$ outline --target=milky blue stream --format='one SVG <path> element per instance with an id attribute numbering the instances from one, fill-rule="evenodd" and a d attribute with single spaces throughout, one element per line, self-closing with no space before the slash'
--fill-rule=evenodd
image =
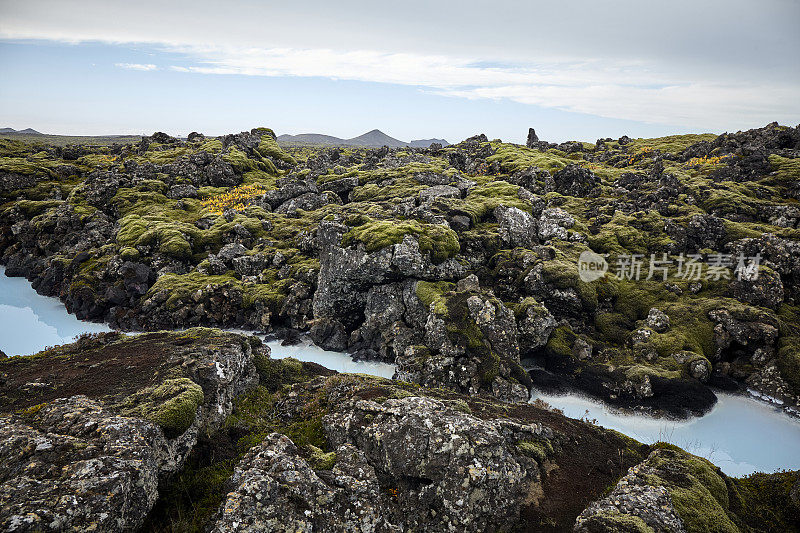
<path id="1" fill-rule="evenodd" d="M 800 422 L 765 403 L 743 396 L 720 393 L 717 406 L 705 416 L 684 421 L 669 421 L 615 411 L 606 405 L 576 394 L 557 396 L 534 393 L 532 399 L 539 398 L 564 411 L 570 417 L 596 419 L 598 424 L 621 432 L 645 443 L 663 440 L 676 444 L 695 454 L 709 458 L 730 475 L 742 475 L 757 471 L 773 471 L 777 469 L 800 469 Z M 38 295 L 24 278 L 7 278 L 4 267 L 0 267 L 0 349 L 10 356 L 36 353 L 46 347 L 70 342 L 81 333 L 111 331 L 106 325 L 81 321 L 67 312 L 63 304 L 56 299 Z M 341 372 L 352 372 L 391 377 L 394 372 L 394 365 L 372 362 L 354 362 L 348 354 L 326 351 L 306 341 L 294 346 L 281 346 L 279 341 L 268 341 L 274 358 L 292 357 L 305 361 L 311 361 Z"/>

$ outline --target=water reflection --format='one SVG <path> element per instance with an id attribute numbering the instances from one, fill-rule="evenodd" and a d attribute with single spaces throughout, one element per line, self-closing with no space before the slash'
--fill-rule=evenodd
<path id="1" fill-rule="evenodd" d="M 666 441 L 677 445 L 692 453 L 709 459 L 730 475 L 739 476 L 758 471 L 771 472 L 780 469 L 800 469 L 800 421 L 784 414 L 781 410 L 743 395 L 717 393 L 718 401 L 712 411 L 702 417 L 681 421 L 654 418 L 638 414 L 624 413 L 598 401 L 577 394 L 559 395 L 549 395 L 534 391 L 532 401 L 538 398 L 562 410 L 568 417 L 595 420 L 598 425 L 619 431 L 644 443 Z"/>

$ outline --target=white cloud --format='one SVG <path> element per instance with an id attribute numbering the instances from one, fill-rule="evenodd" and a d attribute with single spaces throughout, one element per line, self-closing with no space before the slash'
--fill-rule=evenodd
<path id="1" fill-rule="evenodd" d="M 211 75 L 289 76 L 328 78 L 419 86 L 447 96 L 475 99 L 501 99 L 611 118 L 720 130 L 761 125 L 776 119 L 800 121 L 800 117 L 793 103 L 798 88 L 791 84 L 769 84 L 720 81 L 664 71 L 644 61 L 603 61 L 596 59 L 541 61 L 537 63 L 491 66 L 455 56 L 320 49 L 209 47 L 184 46 L 172 48 L 193 59 L 195 66 L 173 66 L 172 70 Z"/>
<path id="2" fill-rule="evenodd" d="M 114 63 L 117 67 L 128 70 L 147 71 L 153 71 L 158 69 L 157 65 L 151 64 L 127 63 Z"/>
<path id="3" fill-rule="evenodd" d="M 753 127 L 774 120 L 792 124 L 800 122 L 800 111 L 794 103 L 800 93 L 800 66 L 795 57 L 800 41 L 795 22 L 800 14 L 800 3 L 790 0 L 673 0 L 665 2 L 574 0 L 565 4 L 541 1 L 497 0 L 489 10 L 480 0 L 462 0 L 456 9 L 450 3 L 409 0 L 390 17 L 367 0 L 343 0 L 334 3 L 312 0 L 303 3 L 229 2 L 224 10 L 213 0 L 177 0 L 171 3 L 143 0 L 133 5 L 102 0 L 28 0 L 0 5 L 0 39 L 42 39 L 69 42 L 145 43 L 183 54 L 189 61 L 172 69 L 210 75 L 310 76 L 416 86 L 456 98 L 502 99 L 612 118 L 668 124 L 687 128 L 720 130 Z M 157 70 L 156 65 L 119 63 L 120 69 Z"/>

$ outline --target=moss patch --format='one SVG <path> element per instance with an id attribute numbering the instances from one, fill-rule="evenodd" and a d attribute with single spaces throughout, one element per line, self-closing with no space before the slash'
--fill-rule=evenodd
<path id="1" fill-rule="evenodd" d="M 421 253 L 430 253 L 433 261 L 439 263 L 459 252 L 460 248 L 458 237 L 454 231 L 447 226 L 409 221 L 398 222 L 392 221 L 371 220 L 353 228 L 344 235 L 342 241 L 342 246 L 350 246 L 358 242 L 363 243 L 367 252 L 372 252 L 394 244 L 400 244 L 407 234 L 417 237 Z"/>
<path id="2" fill-rule="evenodd" d="M 203 403 L 204 397 L 201 387 L 188 378 L 166 379 L 162 384 L 144 389 L 125 399 L 118 407 L 128 416 L 138 416 L 151 421 L 160 426 L 168 437 L 173 438 L 183 434 L 191 425 L 195 419 L 197 408 Z"/>

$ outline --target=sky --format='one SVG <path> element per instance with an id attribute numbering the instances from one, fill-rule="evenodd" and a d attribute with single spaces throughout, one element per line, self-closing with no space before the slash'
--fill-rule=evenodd
<path id="1" fill-rule="evenodd" d="M 774 121 L 789 125 L 800 124 L 800 2 L 793 0 L 615 0 L 527 1 L 513 0 L 440 2 L 313 1 L 275 2 L 202 0 L 159 2 L 0 0 L 0 126 L 76 135 L 167 133 L 180 136 L 196 130 L 213 136 L 267 125 L 279 133 L 322 133 L 348 138 L 375 128 L 402 140 L 438 137 L 454 142 L 478 133 L 512 142 L 524 142 L 529 127 L 534 127 L 542 140 L 594 140 L 599 137 L 650 137 L 691 132 L 722 132 L 753 128 Z"/>

